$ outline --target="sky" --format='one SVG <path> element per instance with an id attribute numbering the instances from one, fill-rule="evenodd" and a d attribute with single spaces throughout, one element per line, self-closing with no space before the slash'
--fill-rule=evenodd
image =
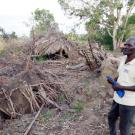
<path id="1" fill-rule="evenodd" d="M 57 1 L 58 0 L 0 0 L 0 26 L 8 33 L 12 33 L 10 32 L 14 31 L 20 36 L 27 35 L 28 37 L 30 29 L 33 26 L 25 26 L 27 25 L 25 24 L 30 22 L 31 14 L 34 10 L 38 8 L 41 9 L 46 9 L 50 11 L 54 16 L 55 20 L 59 25 L 61 31 L 62 30 L 64 32 L 69 32 L 74 25 L 77 21 L 77 19 L 70 19 L 66 16 L 64 12 L 61 8 Z M 84 28 L 82 25 L 78 32 L 79 33 L 84 33 Z"/>

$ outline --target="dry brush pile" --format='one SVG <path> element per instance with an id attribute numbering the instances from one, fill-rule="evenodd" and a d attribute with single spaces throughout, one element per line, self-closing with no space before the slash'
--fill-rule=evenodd
<path id="1" fill-rule="evenodd" d="M 0 107 L 0 111 L 6 115 L 12 118 L 16 118 L 16 117 L 26 113 L 30 113 L 33 112 L 38 111 L 42 104 L 44 104 L 44 106 L 53 107 L 57 107 L 55 108 L 61 109 L 61 107 L 57 104 L 57 100 L 60 95 L 62 95 L 66 98 L 67 97 L 64 91 L 63 90 L 63 85 L 61 81 L 59 80 L 58 76 L 53 73 L 48 69 L 44 68 L 43 65 L 37 64 L 30 59 L 31 51 L 31 48 L 28 48 L 29 53 L 30 55 L 26 55 L 26 53 L 23 53 L 23 49 L 18 55 L 12 54 L 10 51 L 7 55 L 13 56 L 14 55 L 16 59 L 12 59 L 13 57 L 6 56 L 9 58 L 7 59 L 1 58 L 0 61 L 1 61 L 0 68 L 0 103 L 1 101 Z"/>
<path id="2" fill-rule="evenodd" d="M 68 103 L 70 98 L 69 99 L 67 95 L 64 90 L 65 90 L 64 86 L 65 86 L 59 76 L 50 70 L 54 70 L 56 69 L 51 67 L 52 66 L 57 65 L 55 61 L 50 61 L 53 63 L 50 67 L 46 65 L 48 64 L 40 64 L 37 62 L 31 60 L 31 56 L 34 54 L 37 49 L 37 45 L 38 41 L 33 41 L 28 44 L 17 47 L 18 52 L 16 53 L 10 50 L 7 54 L 8 56 L 6 60 L 2 58 L 1 57 L 0 72 L 0 103 L 1 101 L 0 107 L 0 111 L 7 115 L 8 116 L 14 118 L 20 115 L 33 112 L 38 111 L 41 106 L 43 104 L 47 106 L 53 106 L 59 109 L 61 109 L 62 108 L 58 105 L 57 100 L 60 95 L 64 95 L 64 96 Z M 82 53 L 83 53 L 83 57 L 81 56 L 77 50 L 77 46 L 73 47 L 75 50 L 73 51 L 72 47 L 73 45 L 67 39 L 60 35 L 58 37 L 53 34 L 54 38 L 46 37 L 45 36 L 45 40 L 43 40 L 43 36 L 41 41 L 46 41 L 47 43 L 47 50 L 49 46 L 49 51 L 50 49 L 49 45 L 51 41 L 49 40 L 53 39 L 51 46 L 52 46 L 52 52 L 56 50 L 61 49 L 68 48 L 65 52 L 71 54 L 68 56 L 76 56 L 74 61 L 76 61 L 81 58 L 81 62 L 86 63 L 84 62 L 85 60 L 90 69 L 91 70 L 95 69 L 100 67 L 102 62 L 106 57 L 105 53 L 104 53 L 98 48 L 93 48 L 89 45 L 88 49 L 81 49 Z M 82 68 L 82 66 L 87 66 L 83 64 L 78 63 L 80 64 L 74 66 L 70 66 L 72 67 L 71 69 L 75 69 Z M 68 59 L 68 64 L 73 62 L 73 58 L 72 57 Z M 43 50 L 45 53 L 45 49 L 46 48 L 42 49 L 42 46 L 43 48 L 45 43 L 44 42 L 41 46 L 40 50 Z M 57 46 L 59 43 L 59 48 L 55 47 L 55 42 Z M 60 74 L 64 76 L 64 73 L 61 72 Z M 60 65 L 61 64 L 62 60 L 59 60 Z M 46 38 L 50 38 L 47 41 Z M 67 44 L 65 45 L 61 46 L 63 45 L 61 44 Z M 68 73 L 70 73 L 70 69 L 69 71 Z M 72 45 L 69 47 L 67 46 Z M 88 52 L 85 51 L 88 50 Z"/>
<path id="3" fill-rule="evenodd" d="M 40 107 L 43 104 L 47 105 L 47 106 L 51 104 L 51 105 L 61 109 L 59 105 L 56 102 L 57 99 L 59 95 L 64 94 L 65 94 L 62 88 L 62 86 L 59 79 L 56 75 L 51 73 L 47 70 L 41 70 L 39 66 L 35 65 L 31 65 L 34 66 L 30 69 L 18 71 L 18 73 L 15 73 L 14 69 L 11 67 L 9 67 L 10 68 L 6 70 L 8 71 L 9 69 L 9 75 L 8 72 L 4 76 L 4 73 L 0 72 L 1 76 L 1 80 L 0 97 L 0 102 L 1 102 L 0 106 L 0 110 L 6 114 L 11 117 L 15 117 L 22 114 L 33 112 L 37 111 Z M 11 68 L 12 68 L 13 71 L 11 71 Z M 6 68 L 7 68 L 7 67 L 3 67 Z"/>
<path id="4" fill-rule="evenodd" d="M 26 43 L 19 46 L 14 47 L 14 49 L 8 48 L 4 57 L 0 58 L 0 103 L 0 112 L 2 112 L 7 116 L 11 118 L 15 118 L 23 114 L 32 113 L 32 114 L 22 116 L 20 119 L 14 119 L 17 123 L 14 130 L 14 120 L 10 121 L 6 121 L 5 127 L 3 131 L 10 134 L 10 132 L 17 135 L 24 134 L 22 135 L 27 135 L 31 129 L 30 134 L 55 134 L 55 131 L 65 135 L 70 134 L 87 134 L 91 133 L 92 135 L 99 134 L 106 134 L 107 130 L 106 123 L 105 119 L 107 110 L 109 109 L 108 104 L 108 96 L 110 99 L 111 96 L 104 84 L 106 81 L 104 77 L 109 74 L 114 74 L 116 69 L 109 58 L 110 56 L 103 50 L 99 48 L 95 45 L 77 46 L 72 47 L 67 39 L 60 35 L 54 37 L 47 40 L 48 37 L 43 38 L 39 39 L 42 43 L 41 45 L 37 46 L 40 42 L 37 40 Z M 46 49 L 50 49 L 50 43 L 53 49 L 48 52 L 56 52 L 60 49 L 64 49 L 67 54 L 69 53 L 69 58 L 67 59 L 61 58 L 56 60 L 36 61 L 31 59 L 31 55 L 43 55 L 46 53 Z M 54 112 L 54 122 L 50 121 L 50 126 L 46 121 L 41 125 L 40 121 L 40 117 L 39 112 L 42 115 L 47 110 L 56 112 L 56 115 Z M 78 121 L 66 121 L 63 125 L 59 123 L 59 118 L 63 120 L 65 115 L 68 117 L 72 116 L 75 120 L 77 116 Z M 80 105 L 81 101 L 82 101 L 84 109 L 81 113 L 75 112 L 74 105 Z M 97 68 L 101 70 L 101 86 L 99 80 L 94 73 Z M 55 44 L 57 46 L 59 43 L 59 47 L 55 48 Z M 44 112 L 41 111 L 45 105 Z M 29 115 L 33 115 L 32 116 L 29 121 Z M 49 109 L 53 107 L 57 109 Z M 26 120 L 22 119 L 26 116 Z M 46 124 L 48 128 L 45 127 L 45 123 Z M 46 43 L 46 47 L 43 45 Z M 63 47 L 62 44 L 66 44 Z M 7 123 L 10 122 L 9 126 Z M 58 110 L 63 110 L 59 112 Z M 61 98 L 61 101 L 58 100 Z M 39 119 L 36 118 L 39 116 Z M 110 57 L 115 58 L 113 56 Z M 33 127 L 31 130 L 32 125 Z"/>

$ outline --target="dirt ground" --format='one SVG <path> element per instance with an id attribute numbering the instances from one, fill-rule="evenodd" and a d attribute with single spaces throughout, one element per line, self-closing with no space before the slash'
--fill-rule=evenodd
<path id="1" fill-rule="evenodd" d="M 63 83 L 63 90 L 67 93 L 70 98 L 70 103 L 67 103 L 63 97 L 59 97 L 59 101 L 58 102 L 61 107 L 62 107 L 62 111 L 57 110 L 59 109 L 53 108 L 44 108 L 41 113 L 40 115 L 34 124 L 29 134 L 30 135 L 108 135 L 107 116 L 107 114 L 110 108 L 112 100 L 112 97 L 110 93 L 111 89 L 107 86 L 101 83 L 100 82 L 101 78 L 97 76 L 94 72 L 91 72 L 85 69 L 86 70 L 81 70 L 77 69 L 77 70 L 66 69 L 66 65 L 72 63 L 64 62 L 62 63 L 61 61 L 54 63 L 50 61 L 51 62 L 42 62 L 38 64 L 44 65 L 41 67 L 50 69 L 52 70 L 50 72 L 54 73 L 59 76 L 59 78 Z M 31 121 L 33 120 L 36 113 L 32 114 L 28 114 L 24 115 L 17 119 L 7 120 L 6 120 L 1 124 L 3 125 L 1 130 L 0 135 L 23 135 Z"/>

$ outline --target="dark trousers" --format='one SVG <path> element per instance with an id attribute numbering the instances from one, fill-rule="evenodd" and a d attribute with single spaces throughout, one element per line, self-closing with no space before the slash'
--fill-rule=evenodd
<path id="1" fill-rule="evenodd" d="M 121 105 L 117 103 L 114 100 L 110 111 L 108 115 L 108 121 L 109 125 L 110 135 L 117 135 L 116 130 L 116 123 L 118 119 L 119 116 L 120 118 L 119 128 L 120 130 L 120 135 L 131 135 L 131 129 L 133 122 L 135 111 L 135 106 L 131 106 Z"/>

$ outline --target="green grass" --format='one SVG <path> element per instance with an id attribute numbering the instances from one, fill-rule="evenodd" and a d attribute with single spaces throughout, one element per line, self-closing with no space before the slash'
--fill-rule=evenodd
<path id="1" fill-rule="evenodd" d="M 65 96 L 63 95 L 59 95 L 58 98 L 58 102 L 60 103 L 64 103 L 65 99 Z"/>
<path id="2" fill-rule="evenodd" d="M 66 121 L 74 121 L 79 120 L 79 115 L 73 113 L 65 112 L 66 113 L 62 114 L 59 121 L 62 123 Z"/>
<path id="3" fill-rule="evenodd" d="M 84 109 L 84 102 L 80 100 L 78 100 L 74 103 L 73 108 L 74 110 L 75 108 L 75 111 L 79 113 L 80 112 Z"/>
<path id="4" fill-rule="evenodd" d="M 43 55 L 44 56 L 40 55 L 42 56 L 34 56 L 30 59 L 35 60 L 39 62 L 46 61 L 47 60 L 47 56 Z"/>
<path id="5" fill-rule="evenodd" d="M 50 119 L 52 118 L 54 114 L 52 110 L 47 110 L 46 112 L 39 117 L 39 122 L 41 123 L 45 123 Z"/>

